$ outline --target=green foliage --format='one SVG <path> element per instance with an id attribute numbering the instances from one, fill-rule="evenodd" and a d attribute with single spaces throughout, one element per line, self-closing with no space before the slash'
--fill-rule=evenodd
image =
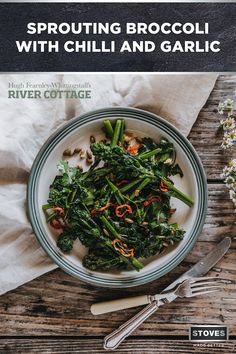
<path id="1" fill-rule="evenodd" d="M 65 233 L 62 233 L 59 237 L 57 241 L 57 245 L 63 252 L 68 253 L 73 249 L 73 240 L 70 236 Z"/>
<path id="2" fill-rule="evenodd" d="M 123 269 L 130 266 L 138 271 L 144 266 L 139 259 L 149 257 L 161 252 L 165 249 L 180 241 L 184 236 L 185 231 L 180 228 L 178 224 L 169 223 L 172 212 L 170 205 L 171 196 L 178 198 L 188 205 L 192 205 L 190 198 L 173 186 L 172 182 L 169 177 L 176 174 L 183 175 L 181 169 L 175 162 L 175 153 L 173 144 L 163 137 L 158 144 L 150 138 L 144 138 L 136 155 L 129 154 L 126 150 L 128 144 L 123 133 L 124 122 L 120 121 L 112 126 L 110 122 L 106 119 L 105 126 L 107 135 L 112 140 L 105 143 L 103 141 L 93 142 L 90 147 L 96 161 L 86 173 L 77 168 L 70 167 L 67 161 L 59 161 L 58 168 L 60 174 L 55 177 L 49 192 L 48 204 L 43 206 L 44 211 L 56 206 L 64 209 L 64 215 L 55 215 L 63 218 L 64 228 L 58 239 L 57 245 L 64 252 L 70 252 L 73 247 L 73 242 L 78 238 L 84 246 L 88 247 L 88 253 L 83 260 L 83 265 L 91 270 L 108 271 L 114 269 Z M 122 217 L 116 211 L 116 207 L 125 204 L 129 206 Z M 168 184 L 168 191 L 163 191 L 160 187 L 161 181 Z M 118 239 L 118 245 L 113 241 Z M 51 219 L 55 216 L 51 213 Z"/>

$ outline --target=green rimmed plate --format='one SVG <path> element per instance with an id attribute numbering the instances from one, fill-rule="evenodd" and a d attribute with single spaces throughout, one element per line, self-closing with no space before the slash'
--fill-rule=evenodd
<path id="1" fill-rule="evenodd" d="M 172 125 L 161 118 L 149 112 L 131 108 L 108 108 L 87 113 L 73 119 L 59 129 L 48 139 L 39 152 L 33 164 L 29 180 L 27 197 L 29 214 L 32 226 L 39 242 L 50 257 L 65 271 L 71 275 L 95 285 L 116 288 L 137 286 L 154 280 L 164 275 L 177 266 L 190 251 L 202 229 L 204 223 L 207 205 L 207 184 L 203 168 L 197 153 L 187 139 Z M 173 182 L 182 190 L 193 198 L 195 204 L 191 209 L 177 199 L 172 198 L 172 206 L 178 210 L 174 215 L 172 221 L 177 221 L 186 231 L 185 237 L 177 246 L 170 248 L 160 255 L 145 260 L 145 267 L 139 272 L 132 270 L 111 273 L 95 272 L 88 270 L 82 266 L 82 259 L 87 250 L 76 240 L 73 252 L 69 255 L 63 254 L 56 246 L 57 235 L 55 235 L 47 224 L 41 206 L 47 202 L 49 187 L 57 172 L 56 166 L 66 148 L 73 148 L 78 146 L 89 147 L 89 137 L 93 135 L 98 138 L 103 136 L 101 130 L 103 119 L 111 119 L 124 118 L 126 123 L 126 129 L 133 132 L 139 136 L 148 136 L 158 141 L 162 136 L 173 142 L 177 153 L 177 160 L 184 173 L 184 178 L 175 177 Z M 76 163 L 72 158 L 71 163 Z"/>

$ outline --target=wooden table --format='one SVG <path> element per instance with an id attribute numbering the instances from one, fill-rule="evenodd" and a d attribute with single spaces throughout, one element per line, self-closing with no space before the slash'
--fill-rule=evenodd
<path id="1" fill-rule="evenodd" d="M 220 175 L 225 162 L 233 156 L 233 152 L 225 153 L 220 149 L 221 133 L 218 128 L 219 124 L 219 117 L 216 113 L 218 102 L 225 97 L 232 97 L 236 88 L 236 76 L 220 76 L 210 97 L 201 111 L 189 137 L 202 160 L 208 178 L 209 198 L 209 203 L 205 226 L 199 239 L 192 251 L 182 263 L 168 275 L 148 285 L 126 290 L 104 290 L 83 283 L 71 277 L 58 269 L 0 297 L 0 353 L 98 353 L 107 352 L 102 349 L 103 337 L 137 312 L 137 308 L 125 311 L 94 317 L 89 310 L 89 305 L 96 301 L 137 294 L 154 293 L 161 290 L 209 251 L 225 236 L 230 236 L 233 240 L 231 249 L 214 270 L 210 271 L 212 275 L 220 273 L 222 277 L 236 280 L 236 242 L 234 238 L 236 234 L 236 215 Z M 232 340 L 225 343 L 223 348 L 202 348 L 192 343 L 187 340 L 189 324 L 224 324 L 229 326 L 231 336 L 236 336 L 236 292 L 231 290 L 223 295 L 206 296 L 192 300 L 186 299 L 180 299 L 162 308 L 140 327 L 133 336 L 122 344 L 117 352 L 122 353 L 209 353 L 236 353 L 236 343 Z"/>

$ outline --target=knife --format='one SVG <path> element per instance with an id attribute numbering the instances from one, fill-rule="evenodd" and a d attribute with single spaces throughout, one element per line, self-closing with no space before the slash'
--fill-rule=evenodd
<path id="1" fill-rule="evenodd" d="M 155 294 L 152 298 L 152 302 L 133 317 L 122 325 L 116 330 L 104 338 L 104 349 L 110 350 L 115 349 L 119 346 L 122 341 L 128 336 L 141 324 L 155 312 L 161 306 L 165 304 L 165 302 L 161 300 L 155 300 Z M 224 255 L 228 250 L 231 244 L 231 240 L 230 237 L 226 237 L 208 254 L 182 275 L 162 291 L 162 293 L 169 291 L 175 288 L 178 284 L 187 279 L 194 277 L 200 277 L 206 274 Z M 178 297 L 173 294 L 169 300 L 168 303 L 173 301 Z"/>

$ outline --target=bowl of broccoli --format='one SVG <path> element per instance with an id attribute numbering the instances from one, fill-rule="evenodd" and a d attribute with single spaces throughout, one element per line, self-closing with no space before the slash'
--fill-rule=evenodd
<path id="1" fill-rule="evenodd" d="M 87 113 L 73 119 L 54 133 L 43 146 L 36 158 L 31 171 L 28 187 L 28 207 L 31 223 L 38 240 L 50 257 L 64 270 L 73 276 L 95 285 L 110 287 L 127 287 L 140 285 L 161 277 L 179 264 L 191 249 L 201 231 L 204 221 L 207 203 L 207 191 L 205 175 L 200 161 L 194 149 L 187 139 L 173 126 L 163 119 L 145 111 L 129 108 L 108 108 Z"/>

